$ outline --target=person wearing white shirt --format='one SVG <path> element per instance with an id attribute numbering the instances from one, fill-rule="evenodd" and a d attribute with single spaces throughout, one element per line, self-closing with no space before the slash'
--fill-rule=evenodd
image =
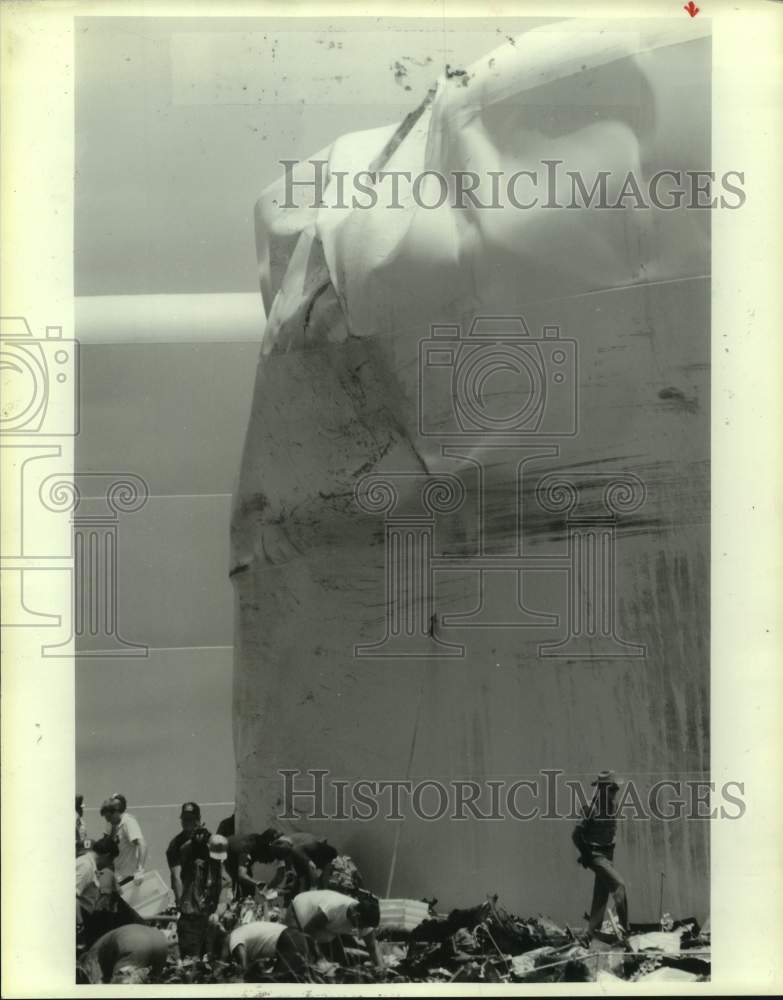
<path id="1" fill-rule="evenodd" d="M 312 944 L 304 934 L 279 922 L 265 921 L 254 921 L 234 927 L 229 936 L 228 949 L 230 957 L 243 969 L 245 981 L 264 981 L 265 968 L 271 960 L 275 960 L 274 971 L 278 974 L 289 974 L 294 982 L 303 976 L 304 970 L 304 960 L 310 957 Z"/>
<path id="2" fill-rule="evenodd" d="M 126 801 L 124 796 L 117 794 L 104 802 L 100 810 L 101 816 L 105 818 L 118 845 L 119 851 L 115 864 L 115 874 L 120 885 L 127 883 L 132 879 L 137 883 L 141 882 L 144 874 L 147 851 L 147 846 L 139 824 L 135 817 L 126 811 Z"/>
<path id="3" fill-rule="evenodd" d="M 287 921 L 289 926 L 297 928 L 320 944 L 328 944 L 342 935 L 358 936 L 363 940 L 376 966 L 382 967 L 382 961 L 373 930 L 379 925 L 380 913 L 377 898 L 366 892 L 360 892 L 358 899 L 332 890 L 310 890 L 296 895 L 290 906 Z"/>

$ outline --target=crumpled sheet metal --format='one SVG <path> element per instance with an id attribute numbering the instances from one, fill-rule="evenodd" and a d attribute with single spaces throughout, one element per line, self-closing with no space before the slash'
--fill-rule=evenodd
<path id="1" fill-rule="evenodd" d="M 441 940 L 416 941 L 412 934 L 382 934 L 379 945 L 386 966 L 382 971 L 371 966 L 366 949 L 346 946 L 344 963 L 322 960 L 309 966 L 304 982 L 319 984 L 358 983 L 375 984 L 480 982 L 484 983 L 595 982 L 610 988 L 619 982 L 700 981 L 710 978 L 709 940 L 702 941 L 700 947 L 684 948 L 676 953 L 651 950 L 643 954 L 625 950 L 619 943 L 588 948 L 579 943 L 571 932 L 543 916 L 521 920 L 492 903 L 433 917 L 431 921 L 456 931 Z M 241 974 L 234 964 L 191 960 L 169 963 L 161 982 L 241 982 Z M 291 982 L 289 978 L 272 971 L 271 962 L 267 982 Z"/>
<path id="2" fill-rule="evenodd" d="M 709 213 L 678 208 L 665 213 L 625 209 L 606 211 L 557 211 L 540 204 L 527 210 L 455 208 L 450 197 L 442 207 L 430 209 L 415 205 L 410 184 L 400 183 L 399 208 L 390 210 L 385 182 L 378 181 L 378 205 L 365 209 L 335 207 L 336 194 L 327 181 L 323 208 L 312 207 L 312 189 L 294 188 L 293 207 L 287 209 L 284 177 L 264 191 L 256 210 L 256 233 L 267 322 L 262 351 L 292 348 L 301 337 L 341 339 L 420 329 L 422 317 L 436 318 L 447 309 L 475 313 L 487 306 L 502 314 L 510 300 L 519 305 L 641 283 L 700 277 Z M 544 170 L 543 160 L 563 160 L 562 170 L 581 170 L 587 184 L 602 169 L 622 178 L 631 170 L 642 184 L 664 166 L 704 170 L 701 138 L 707 22 L 682 26 L 667 20 L 593 23 L 582 20 L 531 30 L 483 57 L 467 70 L 467 86 L 458 78 L 440 77 L 435 96 L 383 166 L 385 171 L 409 171 L 413 177 L 432 169 L 448 177 L 472 169 L 484 178 L 476 196 L 488 204 L 488 171 L 502 171 L 506 179 L 523 170 Z M 310 158 L 327 161 L 326 177 L 369 169 L 395 132 L 389 127 L 345 135 Z M 614 106 L 611 114 L 594 112 L 597 88 Z M 326 323 L 302 317 L 312 307 L 331 313 Z M 312 181 L 315 168 L 305 163 L 293 178 Z M 571 190 L 561 188 L 560 198 L 568 202 Z M 431 203 L 423 189 L 420 201 Z"/>

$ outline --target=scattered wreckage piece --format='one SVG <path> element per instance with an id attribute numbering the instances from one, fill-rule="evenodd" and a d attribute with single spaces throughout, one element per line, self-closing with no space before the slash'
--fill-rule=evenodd
<path id="1" fill-rule="evenodd" d="M 384 968 L 374 968 L 365 949 L 345 944 L 340 962 L 325 960 L 306 963 L 300 982 L 315 984 L 492 983 L 596 982 L 608 987 L 620 982 L 683 982 L 708 980 L 710 975 L 709 931 L 703 931 L 695 920 L 667 921 L 666 930 L 655 924 L 634 924 L 627 944 L 603 933 L 587 947 L 569 927 L 561 927 L 544 914 L 533 918 L 520 918 L 498 906 L 496 896 L 477 906 L 438 915 L 434 901 L 395 900 L 386 913 L 392 915 L 378 935 Z M 190 984 L 241 983 L 243 974 L 234 963 L 191 959 L 180 961 L 170 959 L 158 982 Z M 271 968 L 253 981 L 280 984 L 291 981 Z M 415 918 L 424 916 L 414 927 Z"/>

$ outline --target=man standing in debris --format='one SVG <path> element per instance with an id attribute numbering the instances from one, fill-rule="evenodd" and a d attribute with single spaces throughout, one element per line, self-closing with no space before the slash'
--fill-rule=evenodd
<path id="1" fill-rule="evenodd" d="M 123 794 L 116 794 L 102 804 L 100 813 L 107 823 L 107 832 L 116 839 L 119 851 L 115 864 L 115 873 L 120 886 L 132 881 L 139 883 L 143 878 L 147 852 L 147 846 L 140 825 L 134 816 L 127 812 L 127 803 Z"/>
<path id="2" fill-rule="evenodd" d="M 227 855 L 227 839 L 218 835 L 210 835 L 206 827 L 200 826 L 193 833 L 192 837 L 182 845 L 180 852 L 182 893 L 178 901 L 180 913 L 177 928 L 180 956 L 200 958 L 205 954 L 214 952 L 221 906 L 225 906 L 226 896 L 230 896 L 231 881 L 223 865 Z"/>
<path id="3" fill-rule="evenodd" d="M 609 896 L 613 896 L 622 934 L 627 937 L 629 930 L 627 898 L 625 882 L 613 864 L 617 821 L 617 794 L 622 785 L 613 771 L 605 770 L 600 772 L 593 784 L 595 790 L 591 803 L 583 812 L 583 818 L 573 832 L 572 839 L 579 852 L 578 862 L 595 873 L 594 891 L 586 936 L 588 941 L 602 925 Z"/>
<path id="4" fill-rule="evenodd" d="M 179 908 L 183 893 L 182 872 L 182 848 L 190 841 L 197 830 L 203 830 L 207 840 L 209 839 L 209 832 L 202 826 L 200 808 L 197 803 L 190 801 L 183 804 L 181 808 L 180 818 L 181 830 L 170 842 L 166 851 L 166 856 L 170 871 L 171 883 L 176 905 Z"/>

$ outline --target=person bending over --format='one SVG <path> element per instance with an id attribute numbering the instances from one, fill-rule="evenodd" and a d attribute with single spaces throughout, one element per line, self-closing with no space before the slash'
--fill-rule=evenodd
<path id="1" fill-rule="evenodd" d="M 305 934 L 282 923 L 266 921 L 254 921 L 234 928 L 228 937 L 228 951 L 230 956 L 243 970 L 245 980 L 249 982 L 264 981 L 269 963 L 273 960 L 272 974 L 286 976 L 291 983 L 300 980 L 305 976 L 307 960 L 315 960 L 315 948 Z"/>
<path id="2" fill-rule="evenodd" d="M 131 924 L 114 929 L 101 936 L 79 960 L 77 968 L 77 983 L 97 984 L 127 981 L 128 973 L 140 973 L 144 970 L 149 970 L 150 979 L 158 976 L 164 967 L 170 946 L 169 940 L 162 931 L 145 925 Z"/>
<path id="3" fill-rule="evenodd" d="M 300 930 L 319 944 L 330 944 L 344 935 L 359 937 L 365 944 L 376 967 L 382 968 L 383 964 L 374 933 L 381 919 L 378 899 L 369 893 L 361 891 L 357 899 L 331 890 L 311 890 L 298 894 L 292 901 L 287 918 L 288 925 Z"/>
<path id="4" fill-rule="evenodd" d="M 259 884 L 253 879 L 253 867 L 255 863 L 268 864 L 282 862 L 285 867 L 293 872 L 297 885 L 309 889 L 317 877 L 317 872 L 308 855 L 308 844 L 295 843 L 292 837 L 307 836 L 301 835 L 285 836 L 273 828 L 269 828 L 262 833 L 251 833 L 244 836 L 235 836 L 228 838 L 228 855 L 226 867 L 232 879 L 237 898 L 255 894 Z M 315 844 L 320 843 L 311 838 Z"/>

